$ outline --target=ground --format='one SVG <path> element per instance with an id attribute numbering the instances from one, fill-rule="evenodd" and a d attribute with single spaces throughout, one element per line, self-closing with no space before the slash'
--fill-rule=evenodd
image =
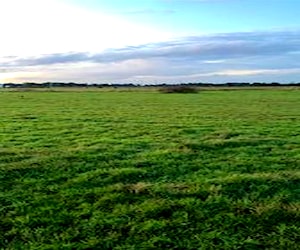
<path id="1" fill-rule="evenodd" d="M 298 249 L 300 238 L 300 95 L 299 89 L 271 89 L 267 90 L 201 91 L 196 94 L 166 94 L 150 91 L 107 92 L 102 90 L 88 91 L 15 91 L 1 90 L 0 95 L 0 248 L 7 249 Z"/>

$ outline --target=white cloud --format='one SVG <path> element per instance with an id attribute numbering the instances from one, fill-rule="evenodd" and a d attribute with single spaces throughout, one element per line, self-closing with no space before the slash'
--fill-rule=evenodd
<path id="1" fill-rule="evenodd" d="M 0 67 L 0 82 L 20 82 L 31 81 L 40 82 L 55 81 L 68 82 L 72 81 L 77 82 L 125 82 L 134 79 L 136 75 L 144 75 L 150 72 L 155 72 L 160 63 L 147 60 L 137 59 L 131 59 L 126 61 L 105 63 L 95 63 L 89 62 L 73 63 L 69 63 L 66 65 L 49 65 L 41 66 L 19 67 L 13 68 L 11 72 L 2 72 Z M 46 74 L 42 72 L 47 72 Z"/>
<path id="2" fill-rule="evenodd" d="M 226 70 L 214 73 L 213 72 L 214 75 L 227 76 L 242 76 L 261 75 L 276 75 L 295 74 L 300 73 L 300 68 L 294 68 L 290 69 L 262 69 L 244 70 Z"/>
<path id="3" fill-rule="evenodd" d="M 226 61 L 224 60 L 204 60 L 203 63 L 208 64 L 218 64 L 223 63 Z"/>
<path id="4" fill-rule="evenodd" d="M 17 57 L 0 57 L 0 82 L 14 81 L 15 82 L 34 81 L 38 82 L 53 81 L 98 82 L 146 82 L 150 83 L 165 82 L 195 82 L 204 81 L 215 82 L 238 81 L 298 81 L 300 69 L 299 38 L 299 31 L 292 32 L 259 32 L 237 33 L 218 34 L 203 36 L 196 36 L 167 41 L 150 43 L 134 46 L 130 46 L 114 49 L 108 49 L 98 52 L 84 52 L 76 51 L 72 52 L 52 53 L 44 55 Z"/>

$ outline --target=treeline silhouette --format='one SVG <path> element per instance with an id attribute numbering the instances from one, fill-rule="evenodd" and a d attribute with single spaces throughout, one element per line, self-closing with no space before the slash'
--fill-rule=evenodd
<path id="1" fill-rule="evenodd" d="M 141 87 L 154 87 L 175 86 L 180 86 L 203 87 L 250 87 L 254 86 L 256 87 L 260 86 L 267 87 L 293 86 L 300 86 L 300 82 L 298 83 L 285 83 L 273 82 L 269 83 L 261 82 L 255 82 L 251 83 L 247 82 L 238 82 L 216 83 L 201 83 L 203 82 L 195 83 L 187 83 L 169 84 L 165 83 L 157 84 L 145 84 L 123 83 L 115 83 L 111 84 L 107 83 L 101 84 L 103 83 L 79 83 L 71 82 L 67 83 L 63 82 L 48 82 L 42 83 L 26 82 L 24 83 L 6 83 L 2 84 L 2 87 L 7 88 L 46 88 L 57 87 L 84 88 L 93 87 L 102 88 L 109 87 L 118 88 Z"/>

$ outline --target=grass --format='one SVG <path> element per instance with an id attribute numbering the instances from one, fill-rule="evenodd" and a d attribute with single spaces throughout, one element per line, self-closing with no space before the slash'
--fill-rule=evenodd
<path id="1" fill-rule="evenodd" d="M 103 92 L 99 91 L 51 92 L 0 92 L 0 249 L 299 249 L 300 229 L 300 91 L 295 90 L 272 90 L 206 91 L 188 95 L 176 94 L 168 95 L 152 92 Z"/>

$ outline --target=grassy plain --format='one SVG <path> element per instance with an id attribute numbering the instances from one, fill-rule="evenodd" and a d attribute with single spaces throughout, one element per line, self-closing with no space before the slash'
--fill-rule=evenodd
<path id="1" fill-rule="evenodd" d="M 164 94 L 153 92 L 103 92 L 99 91 L 51 92 L 0 92 L 0 249 L 299 249 L 300 236 L 300 90 L 285 90 L 204 91 L 197 94 Z"/>

